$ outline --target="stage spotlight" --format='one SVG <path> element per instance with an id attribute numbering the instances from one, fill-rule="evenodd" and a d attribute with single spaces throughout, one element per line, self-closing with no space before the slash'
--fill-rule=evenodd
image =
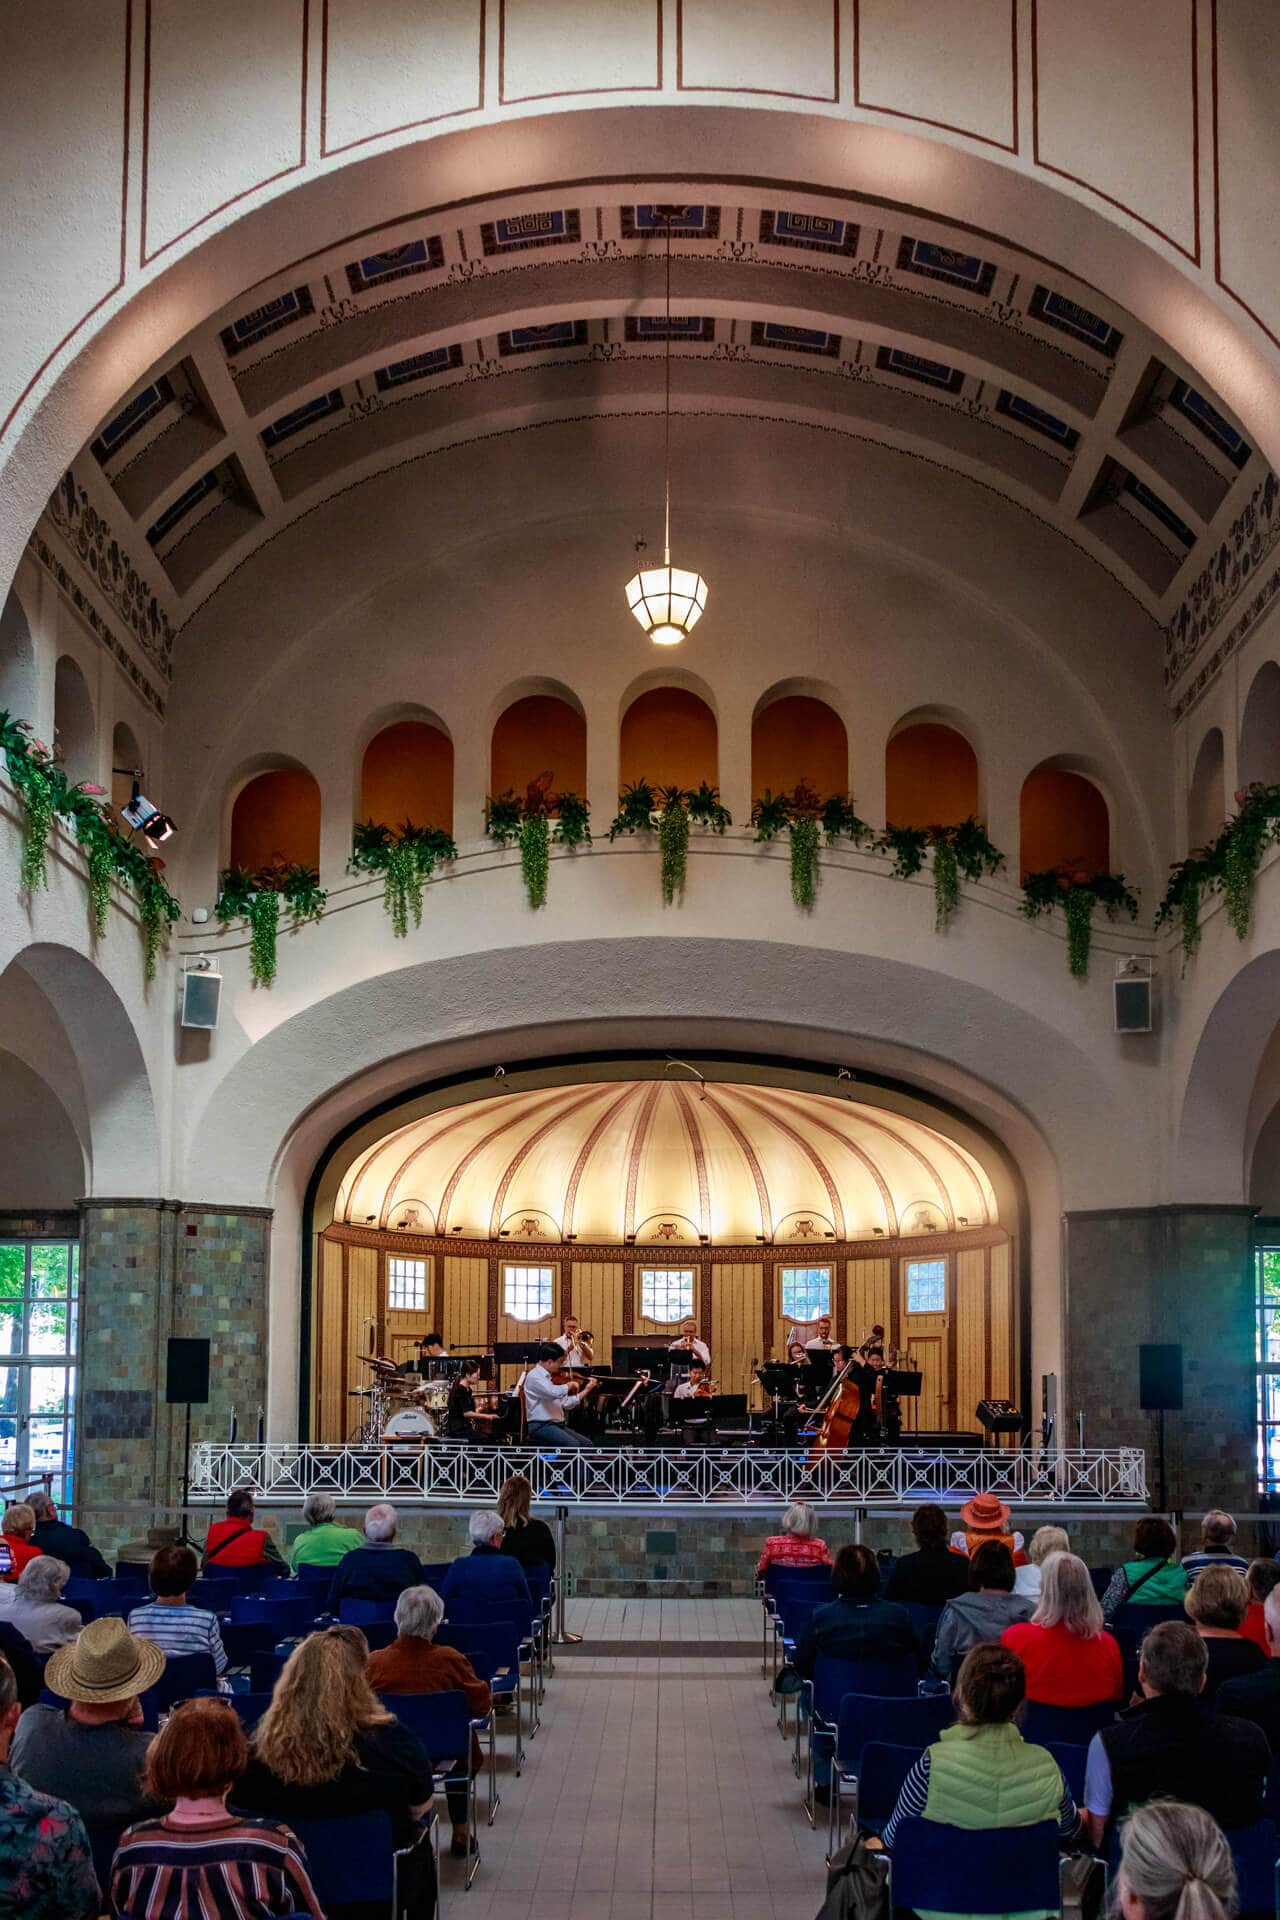
<path id="1" fill-rule="evenodd" d="M 120 810 L 123 817 L 134 830 L 140 831 L 153 847 L 162 844 L 175 833 L 175 824 L 171 818 L 162 812 L 141 793 L 140 783 L 142 775 L 141 769 L 113 768 L 113 772 L 129 775 L 133 784 L 130 799 Z"/>

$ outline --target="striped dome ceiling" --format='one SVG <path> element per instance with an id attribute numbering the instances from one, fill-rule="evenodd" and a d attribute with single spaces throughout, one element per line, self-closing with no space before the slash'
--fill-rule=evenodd
<path id="1" fill-rule="evenodd" d="M 978 1161 L 957 1143 L 917 1120 L 871 1105 L 776 1087 L 647 1079 L 588 1083 L 507 1093 L 429 1114 L 391 1132 L 354 1160 L 339 1189 L 334 1217 L 355 1227 L 406 1228 L 421 1234 L 599 1243 L 678 1244 L 850 1240 L 990 1226 L 998 1221 L 992 1184 Z"/>

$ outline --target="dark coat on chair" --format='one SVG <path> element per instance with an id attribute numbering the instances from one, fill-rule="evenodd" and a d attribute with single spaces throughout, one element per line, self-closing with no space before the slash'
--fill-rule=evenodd
<path id="1" fill-rule="evenodd" d="M 477 1545 L 469 1555 L 455 1560 L 451 1565 L 439 1591 L 447 1606 L 450 1601 L 511 1601 L 519 1606 L 518 1619 L 528 1614 L 533 1605 L 533 1599 L 523 1570 L 518 1561 L 492 1547 Z"/>

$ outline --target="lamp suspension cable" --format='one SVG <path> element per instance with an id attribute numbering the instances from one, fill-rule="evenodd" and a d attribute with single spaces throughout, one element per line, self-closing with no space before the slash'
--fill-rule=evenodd
<path id="1" fill-rule="evenodd" d="M 665 386 L 664 403 L 665 428 L 664 433 L 664 566 L 670 568 L 670 503 L 671 369 L 671 239 L 672 209 L 668 208 L 666 218 L 664 361 Z"/>

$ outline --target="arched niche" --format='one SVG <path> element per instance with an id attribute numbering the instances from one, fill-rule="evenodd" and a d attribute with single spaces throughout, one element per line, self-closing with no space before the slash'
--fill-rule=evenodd
<path id="1" fill-rule="evenodd" d="M 14 1054 L 0 1049 L 0 1210 L 23 1213 L 42 1210 L 74 1209 L 87 1190 L 85 1156 L 72 1119 L 54 1090 L 31 1065 Z"/>
<path id="2" fill-rule="evenodd" d="M 968 740 L 956 729 L 939 721 L 923 720 L 903 724 L 891 736 L 886 749 L 885 771 L 886 787 L 885 807 L 886 821 L 896 827 L 924 828 L 937 824 L 951 826 L 979 813 L 979 772 L 977 756 Z"/>
<path id="3" fill-rule="evenodd" d="M 1274 662 L 1268 662 L 1259 669 L 1249 689 L 1241 725 L 1238 763 L 1241 787 L 1258 782 L 1269 785 L 1280 783 L 1280 667 Z"/>
<path id="4" fill-rule="evenodd" d="M 1280 1218 L 1280 1103 L 1266 1117 L 1256 1139 L 1253 1152 L 1248 1193 L 1248 1201 L 1270 1219 Z"/>
<path id="5" fill-rule="evenodd" d="M 442 727 L 422 719 L 404 719 L 385 726 L 369 742 L 362 759 L 359 818 L 394 827 L 408 820 L 419 826 L 430 825 L 453 831 L 454 744 Z"/>
<path id="6" fill-rule="evenodd" d="M 118 722 L 113 729 L 111 787 L 112 804 L 118 811 L 130 800 L 132 789 L 132 769 L 144 769 L 140 746 L 131 728 L 125 722 Z M 155 801 L 156 795 L 148 791 L 148 797 Z"/>
<path id="7" fill-rule="evenodd" d="M 236 796 L 231 817 L 229 865 L 255 871 L 277 864 L 301 864 L 318 870 L 320 854 L 321 798 L 317 781 L 303 768 L 285 767 L 264 771 L 248 781 Z"/>
<path id="8" fill-rule="evenodd" d="M 848 733 L 838 713 L 825 701 L 812 695 L 793 693 L 760 703 L 753 717 L 751 743 L 751 795 L 758 798 L 767 789 L 776 794 L 804 782 L 823 798 L 848 791 Z"/>
<path id="9" fill-rule="evenodd" d="M 35 650 L 27 615 L 16 593 L 10 590 L 0 611 L 0 709 L 19 719 L 34 720 L 37 696 Z"/>
<path id="10" fill-rule="evenodd" d="M 624 787 L 644 778 L 655 787 L 673 785 L 693 789 L 702 783 L 718 785 L 718 742 L 716 717 L 707 703 L 696 694 L 682 687 L 658 686 L 640 694 L 624 711 L 620 733 L 620 781 Z"/>
<path id="11" fill-rule="evenodd" d="M 559 695 L 535 692 L 516 700 L 500 712 L 491 737 L 490 794 L 520 793 L 546 773 L 551 775 L 551 791 L 585 795 L 587 736 L 585 718 L 581 710 Z"/>
<path id="12" fill-rule="evenodd" d="M 1093 782 L 1081 773 L 1061 767 L 1045 766 L 1035 769 L 1023 783 L 1020 802 L 1020 862 L 1023 879 L 1029 874 L 1060 868 L 1092 874 L 1110 871 L 1110 833 L 1107 801 Z"/>
<path id="13" fill-rule="evenodd" d="M 1193 848 L 1203 846 L 1215 837 L 1223 825 L 1225 814 L 1224 763 L 1224 742 L 1221 728 L 1213 727 L 1206 732 L 1197 753 L 1188 791 L 1188 845 Z"/>
<path id="14" fill-rule="evenodd" d="M 68 779 L 74 783 L 95 781 L 97 772 L 96 726 L 92 701 L 87 683 L 79 666 L 69 655 L 63 655 L 57 660 L 55 672 L 54 727 L 55 743 Z"/>

